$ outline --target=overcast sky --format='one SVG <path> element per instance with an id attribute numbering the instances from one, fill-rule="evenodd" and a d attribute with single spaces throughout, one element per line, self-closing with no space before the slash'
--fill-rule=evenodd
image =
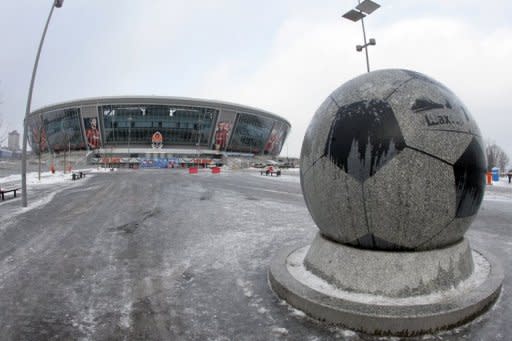
<path id="1" fill-rule="evenodd" d="M 138 95 L 185 96 L 229 101 L 268 110 L 288 119 L 293 126 L 281 155 L 298 156 L 305 130 L 315 111 L 324 99 L 341 84 L 365 71 L 364 53 L 355 52 L 355 45 L 362 42 L 361 25 L 340 18 L 343 13 L 357 4 L 357 0 L 269 0 L 251 1 L 229 0 L 65 0 L 63 8 L 55 10 L 42 53 L 34 90 L 32 109 L 58 102 L 94 96 Z M 495 141 L 512 157 L 512 111 L 509 100 L 512 95 L 512 0 L 483 1 L 479 0 L 378 0 L 382 7 L 365 20 L 368 36 L 377 39 L 377 45 L 370 47 L 371 69 L 404 68 L 425 73 L 450 87 L 466 105 L 478 123 L 485 139 Z M 21 131 L 31 73 L 37 47 L 52 0 L 0 0 L 0 112 L 4 129 Z"/>

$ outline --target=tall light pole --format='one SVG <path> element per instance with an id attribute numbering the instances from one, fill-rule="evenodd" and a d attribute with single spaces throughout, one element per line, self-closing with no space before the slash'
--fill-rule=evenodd
<path id="1" fill-rule="evenodd" d="M 372 13 L 381 6 L 375 2 L 370 0 L 366 0 L 362 1 L 358 0 L 358 4 L 355 8 L 345 13 L 342 17 L 346 19 L 350 20 L 354 22 L 361 20 L 363 36 L 364 45 L 356 45 L 356 51 L 361 52 L 364 48 L 366 56 L 367 72 L 370 72 L 370 67 L 368 51 L 368 45 L 376 45 L 376 40 L 371 37 L 367 43 L 366 32 L 364 22 L 364 17 Z"/>
<path id="2" fill-rule="evenodd" d="M 198 138 L 196 146 L 197 146 L 197 160 L 198 166 L 197 166 L 199 169 L 199 160 L 200 150 L 201 132 L 201 127 L 202 121 L 201 114 L 199 111 L 198 115 L 197 132 Z M 204 109 L 200 111 L 202 111 L 202 112 L 204 118 L 204 111 L 207 109 Z"/>
<path id="3" fill-rule="evenodd" d="M 129 124 L 129 128 L 128 145 L 128 158 L 130 159 L 131 156 L 130 155 L 131 136 L 131 131 L 132 119 L 132 115 L 130 112 L 130 115 L 128 119 Z"/>
<path id="4" fill-rule="evenodd" d="M 32 96 L 33 88 L 38 64 L 42 48 L 46 34 L 54 8 L 58 8 L 62 7 L 64 0 L 53 0 L 50 12 L 44 28 L 43 32 L 38 49 L 33 69 L 29 90 L 24 121 L 23 147 L 22 152 L 22 163 L 21 167 L 22 177 L 22 207 L 28 207 L 27 196 L 26 175 L 27 153 L 27 142 L 28 138 L 27 119 L 30 113 Z"/>

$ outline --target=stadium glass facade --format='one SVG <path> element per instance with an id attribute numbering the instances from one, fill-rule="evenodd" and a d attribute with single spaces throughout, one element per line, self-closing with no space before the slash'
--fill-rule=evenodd
<path id="1" fill-rule="evenodd" d="M 279 155 L 291 125 L 279 116 L 258 109 L 225 102 L 166 97 L 111 97 L 69 102 L 51 106 L 35 111 L 28 117 L 29 139 L 32 149 L 36 152 L 58 152 L 64 150 L 97 150 L 108 148 L 150 148 L 156 133 L 165 149 L 201 149 L 221 153 L 243 153 L 274 156 Z"/>
<path id="2" fill-rule="evenodd" d="M 161 105 L 150 105 L 138 107 L 118 105 L 99 106 L 102 118 L 105 145 L 125 145 L 129 143 L 134 145 L 147 143 L 155 132 L 159 131 L 168 145 L 194 145 L 198 144 L 207 145 L 212 135 L 214 126 L 219 110 L 208 108 Z"/>

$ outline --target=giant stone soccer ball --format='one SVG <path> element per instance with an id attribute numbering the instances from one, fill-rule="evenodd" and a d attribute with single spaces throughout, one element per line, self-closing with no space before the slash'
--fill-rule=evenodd
<path id="1" fill-rule="evenodd" d="M 438 82 L 422 74 L 406 70 L 381 70 L 362 75 L 342 85 L 327 98 L 316 112 L 307 130 L 301 151 L 300 172 L 302 188 L 307 206 L 322 235 L 337 242 L 365 249 L 404 251 L 435 249 L 452 244 L 460 240 L 476 215 L 482 200 L 485 187 L 486 161 L 479 129 L 463 103 L 447 88 Z"/>

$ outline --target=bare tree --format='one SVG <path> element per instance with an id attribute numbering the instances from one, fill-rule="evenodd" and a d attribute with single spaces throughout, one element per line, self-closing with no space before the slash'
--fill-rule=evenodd
<path id="1" fill-rule="evenodd" d="M 488 164 L 488 171 L 491 171 L 492 168 L 497 167 L 501 170 L 499 171 L 503 173 L 506 171 L 506 167 L 510 161 L 508 155 L 504 152 L 502 148 L 494 143 L 489 143 L 488 141 L 486 148 L 486 152 Z"/>
<path id="2" fill-rule="evenodd" d="M 41 113 L 38 116 L 30 118 L 27 123 L 28 125 L 28 136 L 30 144 L 34 153 L 36 153 L 38 157 L 38 179 L 41 180 L 41 172 L 42 154 L 47 151 L 48 151 L 45 126 Z"/>
<path id="3" fill-rule="evenodd" d="M 509 163 L 509 158 L 507 154 L 503 154 L 503 158 L 499 160 L 498 167 L 499 167 L 501 172 L 504 173 L 506 172 L 506 168 Z"/>

